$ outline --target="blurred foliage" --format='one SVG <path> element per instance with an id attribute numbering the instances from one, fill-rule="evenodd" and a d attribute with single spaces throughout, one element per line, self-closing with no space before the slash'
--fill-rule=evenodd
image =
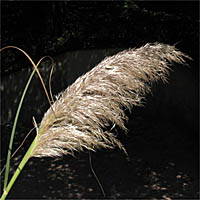
<path id="1" fill-rule="evenodd" d="M 11 45 L 15 45 L 27 51 L 33 58 L 37 60 L 45 54 L 54 56 L 66 51 L 97 48 L 122 48 L 137 47 L 146 43 L 155 41 L 172 44 L 179 42 L 179 48 L 184 48 L 184 52 L 197 56 L 199 54 L 194 50 L 198 49 L 198 2 L 153 2 L 125 0 L 123 1 L 109 1 L 105 2 L 95 1 L 38 1 L 36 2 L 32 1 L 28 2 L 22 1 L 5 1 L 1 2 L 2 12 L 2 19 L 1 46 Z M 3 62 L 0 73 L 4 74 L 19 70 L 24 62 L 23 57 L 12 50 L 2 53 Z"/>

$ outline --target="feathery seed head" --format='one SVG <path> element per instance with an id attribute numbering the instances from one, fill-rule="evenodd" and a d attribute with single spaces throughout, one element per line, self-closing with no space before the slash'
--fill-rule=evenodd
<path id="1" fill-rule="evenodd" d="M 95 67 L 84 75 L 80 77 L 70 86 L 63 92 L 59 94 L 56 101 L 52 106 L 55 115 L 50 108 L 45 114 L 41 122 L 37 143 L 32 155 L 36 157 L 49 156 L 60 156 L 64 154 L 72 154 L 76 151 L 81 151 L 85 149 L 94 151 L 99 148 L 113 148 L 116 146 L 125 151 L 123 146 L 112 131 L 112 129 L 106 130 L 111 127 L 116 125 L 127 132 L 124 122 L 128 119 L 123 110 L 127 109 L 131 110 L 132 106 L 141 106 L 144 97 L 146 93 L 150 92 L 150 83 L 160 80 L 167 81 L 167 77 L 169 70 L 169 66 L 172 62 L 181 63 L 185 63 L 184 58 L 191 58 L 178 50 L 173 46 L 156 43 L 153 44 L 147 44 L 141 48 L 125 50 L 113 56 L 106 58 Z"/>

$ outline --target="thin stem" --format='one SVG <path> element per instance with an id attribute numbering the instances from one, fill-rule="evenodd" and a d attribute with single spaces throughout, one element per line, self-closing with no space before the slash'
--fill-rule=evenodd
<path id="1" fill-rule="evenodd" d="M 13 48 L 18 50 L 22 52 L 30 61 L 32 64 L 34 68 L 33 72 L 31 74 L 23 92 L 16 114 L 12 131 L 10 139 L 8 151 L 6 164 L 6 168 L 4 182 L 4 187 L 3 189 L 4 191 L 1 199 L 5 199 L 9 191 L 19 174 L 26 163 L 30 157 L 30 152 L 31 150 L 31 153 L 35 143 L 34 141 L 36 140 L 34 140 L 29 149 L 23 158 L 19 166 L 8 185 L 7 186 L 8 181 L 10 166 L 10 161 L 13 143 L 15 132 L 19 114 L 21 109 L 22 104 L 26 93 L 31 80 L 35 72 L 36 71 L 40 79 L 44 89 L 49 102 L 52 110 L 54 114 L 54 111 L 51 105 L 50 99 L 48 95 L 47 91 L 42 78 L 37 68 L 40 63 L 45 57 L 49 57 L 52 61 L 52 58 L 48 56 L 41 58 L 37 64 L 36 66 L 35 64 L 28 54 L 26 52 L 19 48 L 14 46 L 7 46 L 5 47 L 0 49 L 0 52 L 5 49 L 9 48 Z M 37 134 L 38 136 L 38 128 L 36 124 L 36 128 Z"/>
<path id="2" fill-rule="evenodd" d="M 1 197 L 1 200 L 4 200 L 7 196 L 7 195 L 14 183 L 18 176 L 21 172 L 23 168 L 31 156 L 31 155 L 36 143 L 38 135 L 36 135 L 36 136 L 29 148 L 26 153 L 18 167 L 11 179 L 7 187 L 5 188 L 3 193 Z"/>
<path id="3" fill-rule="evenodd" d="M 90 150 L 88 151 L 89 153 L 89 160 L 90 168 L 95 178 L 96 179 L 99 186 L 102 192 L 104 197 L 106 196 L 103 188 L 94 170 L 92 166 L 91 155 Z"/>
<path id="4" fill-rule="evenodd" d="M 15 118 L 13 127 L 10 139 L 9 147 L 8 152 L 6 166 L 5 176 L 4 183 L 4 189 L 5 189 L 7 185 L 9 172 L 10 164 L 10 160 L 13 143 L 14 137 L 15 132 L 18 119 L 19 114 L 21 109 L 22 104 L 26 93 L 31 80 L 35 72 L 35 69 L 34 69 L 30 76 L 28 81 L 24 90 L 18 107 Z"/>
<path id="5" fill-rule="evenodd" d="M 34 68 L 34 69 L 31 75 L 30 76 L 28 81 L 24 90 L 19 104 L 18 107 L 16 114 L 12 131 L 10 139 L 8 151 L 6 164 L 6 168 L 4 182 L 4 189 L 6 188 L 8 181 L 10 165 L 10 160 L 13 143 L 16 127 L 18 119 L 18 118 L 21 108 L 25 95 L 31 80 L 35 72 L 36 71 L 40 79 L 44 89 L 49 102 L 52 109 L 51 103 L 48 94 L 42 78 L 37 68 L 41 61 L 46 57 L 50 58 L 52 62 L 53 59 L 51 57 L 47 56 L 44 57 L 40 59 L 36 65 L 35 64 L 28 54 L 26 52 L 19 48 L 14 46 L 7 46 L 0 49 L 0 52 L 4 50 L 9 48 L 13 48 L 18 50 L 22 52 L 29 60 L 32 64 Z M 54 112 L 54 110 L 52 108 L 53 114 Z"/>
<path id="6" fill-rule="evenodd" d="M 11 160 L 14 156 L 19 150 L 22 146 L 30 134 L 31 132 L 32 134 L 32 131 L 36 128 L 32 128 L 29 132 L 25 137 L 21 143 L 12 155 L 11 158 Z M 4 171 L 6 167 L 6 163 L 5 165 L 2 170 L 1 169 L 0 175 L 1 177 L 1 175 Z"/>

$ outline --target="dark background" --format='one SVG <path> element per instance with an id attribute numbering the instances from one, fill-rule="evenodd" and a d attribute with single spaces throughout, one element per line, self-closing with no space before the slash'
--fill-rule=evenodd
<path id="1" fill-rule="evenodd" d="M 196 59 L 199 57 L 198 52 L 199 43 L 198 34 L 199 36 L 198 25 L 198 1 L 172 2 L 157 2 L 131 1 L 127 0 L 118 2 L 114 1 L 101 2 L 97 1 L 78 1 L 74 2 L 68 1 L 42 1 L 32 2 L 15 1 L 7 2 L 3 1 L 1 4 L 2 9 L 1 28 L 1 43 L 2 47 L 6 45 L 15 45 L 25 50 L 33 58 L 39 59 L 44 55 L 48 55 L 55 56 L 67 51 L 73 51 L 82 49 L 117 48 L 123 48 L 138 47 L 149 42 L 159 42 L 178 45 L 176 46 Z M 6 65 L 6 69 L 1 69 L 2 75 L 13 68 L 13 62 L 11 67 Z M 13 58 L 15 63 L 20 58 Z M 11 61 L 12 56 L 8 58 Z"/>
<path id="2" fill-rule="evenodd" d="M 1 1 L 1 47 L 8 45 L 14 45 L 24 49 L 35 61 L 45 55 L 57 56 L 67 51 L 118 48 L 122 49 L 139 47 L 149 42 L 158 42 L 176 45 L 180 50 L 192 57 L 194 61 L 188 61 L 189 67 L 188 71 L 195 83 L 199 82 L 199 1 L 172 2 L 172 1 L 159 2 L 127 1 L 107 1 L 103 2 L 97 1 L 74 1 L 41 1 L 30 2 L 16 1 Z M 100 150 L 92 154 L 93 166 L 100 180 L 109 199 L 124 198 L 167 199 L 167 197 L 174 199 L 183 198 L 194 199 L 199 197 L 198 166 L 198 150 L 199 132 L 198 107 L 192 110 L 183 108 L 179 111 L 173 111 L 176 106 L 172 107 L 169 101 L 155 111 L 152 103 L 155 99 L 147 96 L 147 106 L 143 108 L 134 108 L 133 114 L 128 114 L 130 119 L 127 125 L 130 131 L 129 136 L 118 135 L 127 150 L 130 158 L 126 158 L 123 153 L 117 150 Z M 76 155 L 76 159 L 66 155 L 61 160 L 48 158 L 40 159 L 31 159 L 11 191 L 9 197 L 14 199 L 27 198 L 25 199 L 48 198 L 104 198 L 90 170 L 87 152 Z M 11 49 L 1 53 L 1 77 L 5 78 L 11 74 L 19 72 L 29 66 L 22 55 Z M 1 145 L 3 164 L 5 161 L 7 145 L 12 124 L 1 124 L 1 130 L 3 141 Z M 30 139 L 13 162 L 13 172 L 29 143 Z M 17 130 L 18 134 L 25 133 L 31 128 L 29 124 L 20 125 Z M 16 137 L 15 148 L 21 143 L 23 137 Z M 194 97 L 198 98 L 198 88 L 196 83 Z M 159 93 L 159 85 L 154 88 L 155 94 Z M 158 104 L 163 97 L 162 92 L 158 97 Z M 187 119 L 188 111 L 192 118 Z M 184 89 L 187 97 L 188 87 Z M 9 109 L 2 105 L 1 109 Z M 168 86 L 167 94 L 171 90 Z M 167 110 L 169 114 L 163 115 Z"/>

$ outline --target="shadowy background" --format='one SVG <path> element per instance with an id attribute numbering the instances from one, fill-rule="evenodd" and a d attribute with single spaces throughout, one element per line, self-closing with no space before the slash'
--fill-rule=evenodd
<path id="1" fill-rule="evenodd" d="M 148 95 L 145 108 L 134 108 L 132 114 L 128 114 L 130 119 L 126 126 L 130 129 L 128 136 L 119 133 L 119 137 L 127 150 L 129 155 L 128 159 L 122 152 L 116 150 L 100 150 L 92 155 L 93 166 L 109 199 L 126 198 L 164 199 L 175 198 L 198 199 L 199 195 L 198 169 L 199 115 L 199 36 L 199 1 L 175 2 L 171 1 L 157 2 L 135 1 L 125 0 L 127 1 L 108 1 L 104 2 L 96 1 L 38 1 L 34 2 L 14 1 L 1 1 L 1 47 L 8 45 L 14 45 L 23 49 L 36 61 L 46 54 L 55 57 L 58 62 L 66 52 L 70 52 L 69 57 L 73 60 L 80 60 L 84 68 L 76 67 L 77 73 L 74 78 L 95 65 L 88 67 L 87 58 L 82 56 L 91 53 L 96 61 L 91 64 L 96 64 L 104 57 L 112 54 L 120 49 L 135 48 L 150 42 L 158 42 L 170 44 L 176 44 L 177 48 L 192 57 L 194 61 L 188 61 L 189 67 L 176 66 L 170 74 L 169 85 L 153 85 L 153 95 Z M 76 155 L 76 159 L 66 155 L 60 159 L 43 158 L 39 159 L 34 158 L 30 160 L 8 196 L 13 199 L 62 198 L 103 198 L 102 194 L 94 177 L 91 172 L 88 160 L 88 153 L 84 152 Z M 15 77 L 32 69 L 26 58 L 22 54 L 10 49 L 1 53 L 1 117 L 1 160 L 5 163 L 6 154 L 15 111 L 12 106 L 16 109 L 21 93 L 13 93 L 13 87 L 7 87 Z M 32 128 L 32 115 L 36 116 L 39 122 L 48 106 L 48 102 L 40 100 L 36 94 L 34 99 L 25 102 L 15 139 L 15 148 L 20 144 L 30 128 Z M 69 83 L 65 81 L 60 72 L 56 79 L 52 79 L 53 95 L 66 88 Z M 12 162 L 12 173 L 16 167 L 35 134 L 32 134 L 23 147 Z M 73 73 L 73 68 L 68 69 L 62 65 L 60 70 L 67 69 L 68 77 Z M 18 78 L 17 82 L 25 84 L 26 80 L 23 76 Z M 8 96 L 15 96 L 15 101 L 8 104 L 9 100 Z M 34 91 L 30 90 L 30 94 L 40 89 L 36 85 Z M 25 112 L 30 113 L 30 119 L 26 117 Z M 40 111 L 33 113 L 36 106 Z M 33 103 L 37 101 L 41 107 Z M 94 56 L 101 54 L 98 59 Z M 7 79 L 6 89 L 4 86 Z"/>
<path id="2" fill-rule="evenodd" d="M 63 52 L 84 49 L 98 49 L 139 47 L 148 42 L 159 42 L 171 44 L 177 43 L 177 47 L 195 58 L 195 60 L 199 57 L 198 52 L 199 43 L 198 34 L 199 34 L 198 27 L 198 1 L 187 2 L 168 2 L 170 1 L 159 2 L 131 1 L 127 0 L 125 1 L 110 1 L 106 2 L 92 1 L 87 2 L 81 1 L 74 2 L 68 1 L 61 1 L 57 2 L 53 1 L 29 2 L 19 1 L 1 2 L 1 9 L 2 16 L 1 21 L 2 27 L 1 35 L 2 41 L 1 43 L 2 47 L 6 45 L 15 45 L 25 50 L 34 59 L 38 59 L 47 54 L 53 56 L 61 54 Z M 20 57 L 14 58 L 12 63 L 12 55 L 8 54 L 11 56 L 6 59 L 2 59 L 7 65 L 2 64 L 1 71 L 4 74 L 17 69 L 13 69 L 13 64 L 20 60 Z M 9 66 L 8 61 L 11 62 Z"/>

